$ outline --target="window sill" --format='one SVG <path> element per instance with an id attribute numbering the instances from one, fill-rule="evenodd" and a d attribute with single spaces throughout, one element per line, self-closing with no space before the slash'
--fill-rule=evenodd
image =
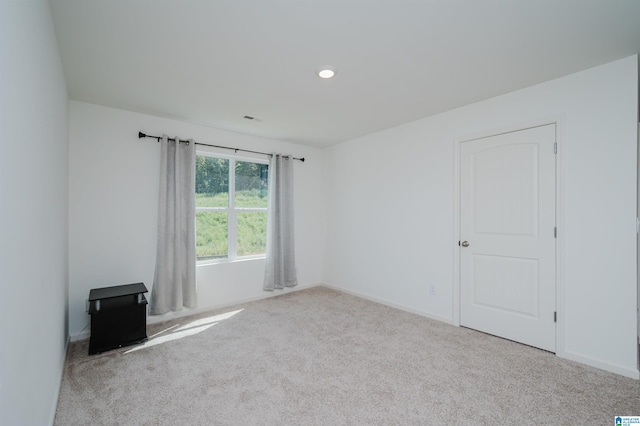
<path id="1" fill-rule="evenodd" d="M 262 260 L 266 259 L 266 255 L 260 255 L 258 256 L 249 256 L 238 258 L 232 260 L 228 259 L 224 259 L 204 260 L 196 262 L 196 267 L 212 266 L 219 265 L 231 264 L 245 262 L 253 261 Z"/>

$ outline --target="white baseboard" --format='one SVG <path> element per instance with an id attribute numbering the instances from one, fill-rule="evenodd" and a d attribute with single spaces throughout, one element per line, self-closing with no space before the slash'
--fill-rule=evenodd
<path id="1" fill-rule="evenodd" d="M 58 385 L 55 391 L 53 406 L 50 412 L 50 424 L 54 424 L 57 408 L 59 397 L 64 371 L 68 349 L 70 342 L 70 336 L 67 336 L 66 342 L 64 346 L 63 356 L 62 359 L 62 363 L 59 370 Z"/>
<path id="2" fill-rule="evenodd" d="M 73 342 L 84 340 L 89 338 L 90 336 L 90 331 L 83 331 L 83 332 L 76 334 L 70 337 L 70 341 Z"/>
<path id="3" fill-rule="evenodd" d="M 317 283 L 313 284 L 298 285 L 294 287 L 287 287 L 281 290 L 277 290 L 268 292 L 265 291 L 262 295 L 246 298 L 232 300 L 222 303 L 194 309 L 185 308 L 176 312 L 172 312 L 162 315 L 147 316 L 147 324 L 155 324 L 179 318 L 185 317 L 223 308 L 278 296 L 284 294 L 314 287 L 322 284 Z"/>
<path id="4" fill-rule="evenodd" d="M 394 308 L 431 319 L 443 322 L 451 325 L 453 320 L 452 318 L 447 317 L 434 314 L 429 312 L 416 309 L 375 297 L 371 296 L 367 294 L 342 288 L 331 284 L 323 283 L 321 285 L 338 291 L 368 300 L 387 306 Z"/>
<path id="5" fill-rule="evenodd" d="M 596 368 L 634 379 L 640 379 L 640 371 L 637 369 L 631 369 L 587 357 L 575 353 L 565 352 L 562 354 L 556 354 L 560 357 Z M 346 289 L 326 283 L 320 284 L 329 288 L 379 303 L 388 306 L 429 318 L 450 324 L 452 324 L 452 318 L 449 318 L 415 309 L 364 294 L 359 292 Z"/>
<path id="6" fill-rule="evenodd" d="M 286 288 L 281 291 L 267 292 L 262 295 L 247 298 L 232 300 L 219 304 L 193 309 L 186 309 L 176 312 L 172 312 L 159 316 L 148 316 L 147 323 L 154 324 L 224 308 L 277 296 L 291 292 L 298 291 L 318 286 L 322 286 L 371 301 L 407 312 L 449 324 L 454 320 L 451 318 L 412 308 L 380 298 L 374 297 L 364 293 L 347 289 L 327 283 L 315 283 Z M 557 353 L 559 357 L 634 379 L 640 379 L 640 371 L 636 369 L 630 369 L 570 352 Z M 68 346 L 70 342 L 86 339 L 90 337 L 90 331 L 84 331 L 68 337 L 65 349 L 65 360 Z M 640 340 L 640 312 L 639 310 L 638 323 L 638 332 Z M 57 406 L 57 394 L 56 396 L 56 405 L 53 409 L 53 416 L 55 416 L 55 410 Z M 61 383 L 64 365 L 64 359 L 60 376 Z"/>
<path id="7" fill-rule="evenodd" d="M 632 369 L 620 366 L 574 353 L 567 351 L 565 351 L 563 355 L 557 355 L 560 357 L 583 364 L 606 371 L 610 372 L 634 379 L 640 379 L 640 371 L 637 369 Z"/>
<path id="8" fill-rule="evenodd" d="M 300 285 L 270 292 L 265 292 L 258 296 L 246 298 L 230 300 L 223 303 L 201 307 L 194 309 L 185 308 L 176 312 L 172 312 L 162 315 L 147 316 L 147 324 L 154 324 L 194 315 L 210 311 L 224 308 L 240 304 L 248 303 L 253 301 L 260 300 L 288 293 L 302 290 L 314 287 L 323 284 L 317 283 L 315 284 L 308 284 Z M 90 337 L 90 331 L 86 329 L 88 326 L 80 332 L 70 336 L 72 342 L 86 339 Z"/>

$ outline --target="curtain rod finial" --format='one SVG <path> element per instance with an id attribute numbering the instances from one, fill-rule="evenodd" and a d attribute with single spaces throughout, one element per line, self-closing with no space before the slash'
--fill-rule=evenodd
<path id="1" fill-rule="evenodd" d="M 138 136 L 139 138 L 143 138 L 146 137 L 146 134 L 142 133 L 144 132 L 139 132 Z"/>

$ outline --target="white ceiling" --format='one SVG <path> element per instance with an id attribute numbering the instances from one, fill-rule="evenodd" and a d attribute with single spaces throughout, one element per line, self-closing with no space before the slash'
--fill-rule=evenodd
<path id="1" fill-rule="evenodd" d="M 477 0 L 373 1 L 167 0 L 51 0 L 52 10 L 70 96 L 73 99 L 318 147 L 334 144 L 635 54 L 640 52 L 640 0 Z M 333 80 L 323 80 L 314 75 L 317 68 L 328 63 L 339 70 Z M 244 119 L 245 114 L 259 118 L 252 121 Z"/>

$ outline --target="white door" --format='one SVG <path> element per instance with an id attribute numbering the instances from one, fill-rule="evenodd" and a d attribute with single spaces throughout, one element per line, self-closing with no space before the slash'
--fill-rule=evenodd
<path id="1" fill-rule="evenodd" d="M 555 124 L 543 126 L 461 143 L 461 175 L 460 320 L 461 325 L 550 351 L 555 352 L 555 169 Z"/>

